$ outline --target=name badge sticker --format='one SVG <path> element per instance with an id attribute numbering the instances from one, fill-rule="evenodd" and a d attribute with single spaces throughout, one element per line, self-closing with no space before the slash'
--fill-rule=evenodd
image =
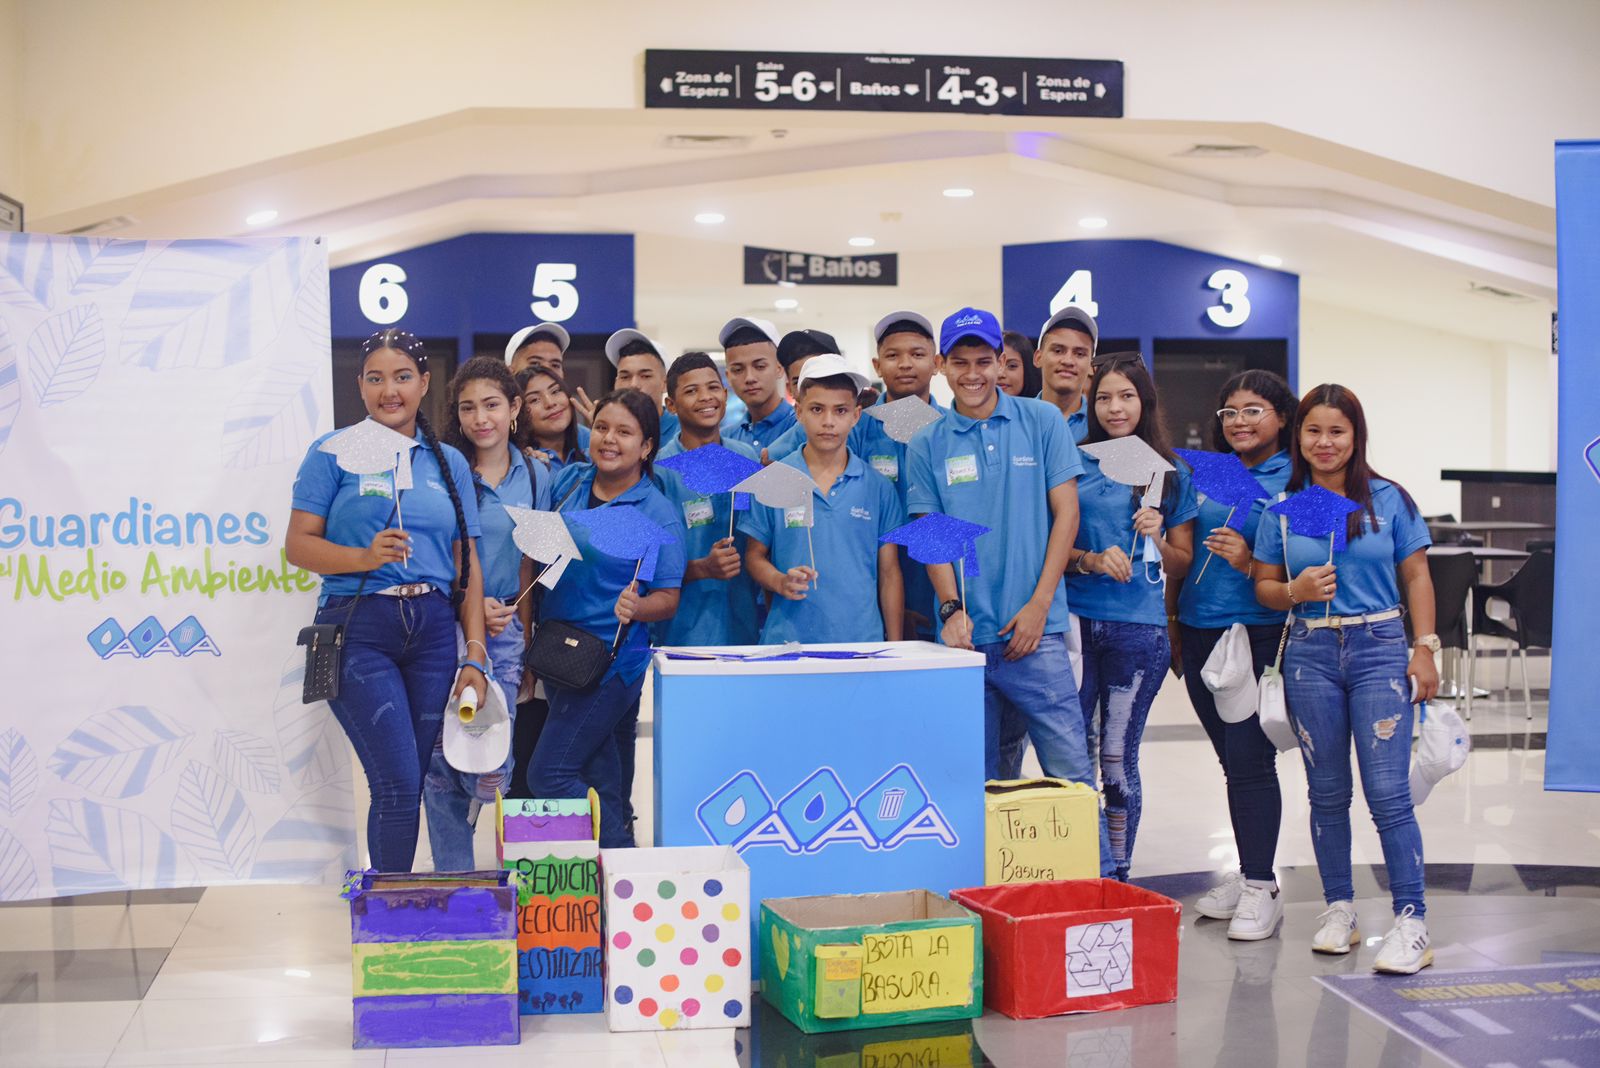
<path id="1" fill-rule="evenodd" d="M 898 481 L 898 458 L 894 455 L 875 455 L 870 457 L 870 464 L 875 471 L 890 481 Z"/>
<path id="2" fill-rule="evenodd" d="M 685 501 L 683 505 L 686 526 L 691 529 L 708 525 L 713 521 L 713 502 L 708 498 L 702 497 Z"/>
<path id="3" fill-rule="evenodd" d="M 947 486 L 978 481 L 978 468 L 976 456 L 972 454 L 947 457 L 945 462 Z"/>
<path id="4" fill-rule="evenodd" d="M 806 507 L 802 506 L 785 509 L 784 518 L 786 528 L 805 528 Z"/>
<path id="5" fill-rule="evenodd" d="M 361 496 L 374 496 L 389 499 L 393 498 L 392 477 L 392 472 L 383 472 L 376 474 L 360 476 L 359 491 Z"/>

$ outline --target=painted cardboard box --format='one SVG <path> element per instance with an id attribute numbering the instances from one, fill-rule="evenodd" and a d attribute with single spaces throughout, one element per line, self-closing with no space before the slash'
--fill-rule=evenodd
<path id="1" fill-rule="evenodd" d="M 742 1044 L 740 1064 L 748 1066 L 788 1066 L 795 1068 L 965 1068 L 996 1063 L 988 1059 L 976 1041 L 973 1019 L 958 1019 L 857 1030 L 833 1031 L 811 1034 L 801 1031 L 764 998 L 758 998 L 753 1010 L 753 1024 L 748 1041 Z"/>
<path id="2" fill-rule="evenodd" d="M 343 895 L 350 900 L 353 961 L 354 1048 L 381 1048 L 518 1044 L 520 1037 L 516 969 L 516 889 L 512 873 L 503 870 L 461 873 L 350 873 Z"/>
<path id="3" fill-rule="evenodd" d="M 983 999 L 982 940 L 978 916 L 960 905 L 926 890 L 771 899 L 762 902 L 760 927 L 763 952 L 761 964 L 762 996 L 803 1031 L 813 1033 L 972 1018 L 981 1015 Z"/>
<path id="4" fill-rule="evenodd" d="M 586 799 L 497 799 L 497 854 L 504 869 L 520 872 L 523 882 L 518 914 L 517 941 L 519 1009 L 523 1015 L 601 1012 L 604 1005 L 603 958 L 598 844 L 599 802 L 592 790 Z"/>
<path id="5" fill-rule="evenodd" d="M 1092 879 L 1100 876 L 1099 833 L 1099 794 L 1089 785 L 1051 778 L 988 781 L 985 791 L 985 885 L 1072 879 Z"/>
<path id="6" fill-rule="evenodd" d="M 1114 1009 L 1172 1001 L 1176 998 L 1180 904 L 1150 890 L 1107 879 L 1088 879 L 981 887 L 953 891 L 951 897 L 981 916 L 984 948 L 985 1003 L 991 1008 L 1017 1019 Z"/>
<path id="7" fill-rule="evenodd" d="M 747 1027 L 751 1016 L 751 994 L 749 869 L 734 848 L 721 846 L 602 849 L 601 868 L 605 891 L 607 1022 L 611 1031 Z"/>

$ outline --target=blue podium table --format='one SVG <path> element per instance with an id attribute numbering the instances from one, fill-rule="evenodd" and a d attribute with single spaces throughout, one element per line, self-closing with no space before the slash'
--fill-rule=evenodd
<path id="1" fill-rule="evenodd" d="M 785 660 L 678 659 L 672 653 L 772 656 L 781 650 L 774 646 L 657 651 L 653 659 L 655 845 L 678 846 L 715 844 L 735 847 L 751 869 L 752 945 L 759 956 L 755 923 L 765 898 L 918 889 L 940 892 L 982 884 L 984 868 L 983 656 L 925 642 L 807 646 L 806 651 L 882 651 L 882 655 L 860 659 L 802 658 Z"/>

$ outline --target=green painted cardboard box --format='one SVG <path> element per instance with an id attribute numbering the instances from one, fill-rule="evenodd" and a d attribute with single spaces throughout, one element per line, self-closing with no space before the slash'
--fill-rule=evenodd
<path id="1" fill-rule="evenodd" d="M 981 922 L 976 914 L 949 899 L 925 890 L 769 899 L 762 902 L 760 921 L 762 997 L 806 1034 L 979 1017 L 983 1003 Z"/>

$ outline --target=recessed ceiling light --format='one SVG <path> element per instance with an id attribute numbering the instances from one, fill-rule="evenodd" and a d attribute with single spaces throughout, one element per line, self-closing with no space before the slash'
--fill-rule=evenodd
<path id="1" fill-rule="evenodd" d="M 703 225 L 716 225 L 725 222 L 725 215 L 718 212 L 702 212 L 694 215 L 694 221 Z"/>
<path id="2" fill-rule="evenodd" d="M 279 216 L 279 212 L 274 209 L 262 209 L 247 215 L 245 221 L 248 226 L 255 227 L 265 226 L 275 221 Z"/>
<path id="3" fill-rule="evenodd" d="M 1263 254 L 1258 257 L 1258 262 L 1262 265 L 1271 268 L 1278 268 L 1283 265 L 1283 261 L 1281 257 L 1269 254 Z"/>
<path id="4" fill-rule="evenodd" d="M 848 241 L 849 245 L 862 248 L 875 246 L 876 242 L 875 238 L 867 236 L 850 237 Z"/>
<path id="5" fill-rule="evenodd" d="M 1088 229 L 1105 229 L 1108 225 L 1108 221 L 1106 218 L 1097 216 L 1089 216 L 1078 219 L 1078 224 L 1081 228 Z"/>
<path id="6" fill-rule="evenodd" d="M 799 300 L 792 298 L 780 298 L 774 301 L 774 307 L 779 310 L 793 310 L 799 307 Z"/>
<path id="7" fill-rule="evenodd" d="M 777 283 L 778 286 L 782 288 L 794 288 L 799 284 L 793 281 L 785 279 L 780 279 Z"/>
<path id="8" fill-rule="evenodd" d="M 951 187 L 943 190 L 943 195 L 948 198 L 969 198 L 973 196 L 974 192 L 971 188 L 961 187 Z"/>

